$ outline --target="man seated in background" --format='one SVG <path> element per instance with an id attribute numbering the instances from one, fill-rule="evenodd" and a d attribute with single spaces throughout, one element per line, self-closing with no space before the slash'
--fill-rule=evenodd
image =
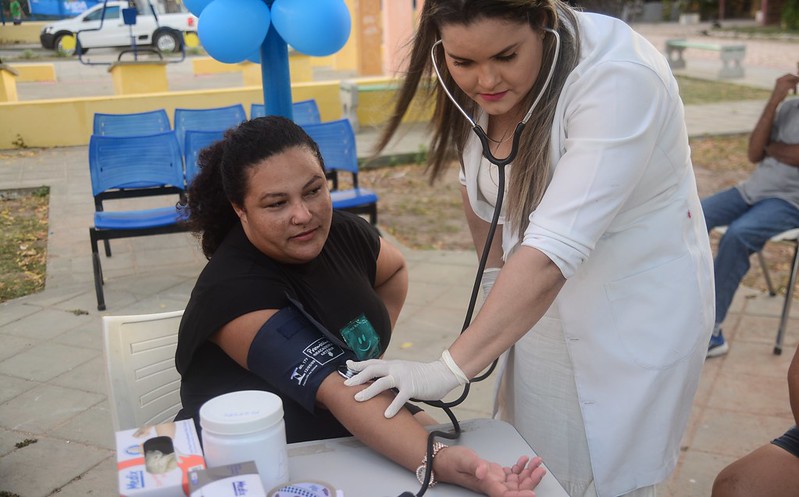
<path id="1" fill-rule="evenodd" d="M 708 230 L 721 226 L 728 226 L 720 241 L 714 263 L 716 299 L 716 314 L 715 325 L 706 356 L 711 357 L 727 354 L 729 347 L 723 335 L 721 327 L 738 286 L 750 267 L 749 256 L 761 250 L 768 239 L 777 234 L 799 226 L 799 99 L 784 101 L 791 90 L 795 91 L 799 80 L 799 75 L 787 74 L 777 79 L 771 95 L 749 139 L 748 159 L 758 165 L 749 178 L 737 185 L 701 200 Z"/>

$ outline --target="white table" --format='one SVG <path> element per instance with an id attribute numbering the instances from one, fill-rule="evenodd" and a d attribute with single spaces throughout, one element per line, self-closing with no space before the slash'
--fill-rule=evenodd
<path id="1" fill-rule="evenodd" d="M 344 492 L 344 497 L 396 497 L 406 490 L 415 495 L 421 488 L 413 473 L 378 454 L 353 437 L 288 444 L 290 478 L 292 482 L 303 481 L 320 481 Z M 535 455 L 533 450 L 510 424 L 492 419 L 475 419 L 461 422 L 462 434 L 458 440 L 437 439 L 451 445 L 464 445 L 473 449 L 482 457 L 505 466 L 512 466 L 520 455 Z M 538 497 L 570 497 L 551 473 L 547 472 L 545 477 L 535 490 Z M 460 487 L 442 483 L 427 491 L 425 497 L 469 497 L 479 495 Z M 432 427 L 436 430 L 451 431 L 451 424 Z"/>

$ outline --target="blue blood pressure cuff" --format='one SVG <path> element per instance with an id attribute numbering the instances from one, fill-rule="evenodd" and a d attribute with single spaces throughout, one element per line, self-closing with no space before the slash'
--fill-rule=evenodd
<path id="1" fill-rule="evenodd" d="M 281 393 L 297 402 L 312 414 L 315 410 L 316 393 L 323 380 L 348 360 L 355 360 L 356 356 L 342 340 L 331 333 L 302 310 L 301 306 L 293 302 L 290 306 L 281 309 L 265 322 L 254 338 L 248 353 L 247 364 L 249 370 L 274 386 Z"/>

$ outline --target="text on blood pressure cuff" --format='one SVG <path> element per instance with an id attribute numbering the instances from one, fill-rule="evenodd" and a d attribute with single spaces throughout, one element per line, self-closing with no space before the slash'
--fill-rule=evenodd
<path id="1" fill-rule="evenodd" d="M 312 413 L 314 412 L 316 393 L 322 381 L 348 360 L 355 360 L 355 355 L 339 340 L 332 336 L 308 315 L 291 305 L 280 310 L 265 322 L 254 338 L 248 353 L 247 363 L 248 369 L 277 388 L 279 392 L 295 401 Z"/>

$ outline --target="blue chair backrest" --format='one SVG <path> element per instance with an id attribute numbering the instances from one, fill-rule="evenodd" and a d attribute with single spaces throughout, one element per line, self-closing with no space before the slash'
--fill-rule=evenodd
<path id="1" fill-rule="evenodd" d="M 179 108 L 175 109 L 174 126 L 181 149 L 185 151 L 185 134 L 187 130 L 214 131 L 224 131 L 236 126 L 247 119 L 244 107 L 240 104 L 237 104 L 225 107 L 202 109 L 189 109 Z"/>
<path id="2" fill-rule="evenodd" d="M 293 115 L 293 119 L 295 123 L 301 126 L 307 124 L 314 124 L 321 123 L 320 113 L 315 99 L 311 99 L 307 100 L 294 102 L 292 106 Z"/>
<path id="3" fill-rule="evenodd" d="M 186 183 L 188 186 L 199 171 L 197 162 L 200 153 L 203 149 L 224 138 L 224 131 L 211 131 L 187 130 L 185 137 L 185 156 L 186 178 Z"/>
<path id="4" fill-rule="evenodd" d="M 89 149 L 89 162 L 93 196 L 109 190 L 129 188 L 141 188 L 173 186 L 184 190 L 184 181 L 182 157 L 174 131 L 150 135 L 119 137 L 94 135 L 90 138 Z"/>
<path id="5" fill-rule="evenodd" d="M 320 113 L 315 99 L 293 102 L 292 107 L 293 119 L 295 123 L 299 125 L 321 123 Z M 252 103 L 251 108 L 250 115 L 252 119 L 259 117 L 264 117 L 266 113 L 264 104 L 258 104 Z"/>
<path id="6" fill-rule="evenodd" d="M 265 108 L 265 104 L 252 103 L 250 111 L 250 119 L 256 119 L 254 118 L 264 117 L 266 114 Z"/>
<path id="7" fill-rule="evenodd" d="M 149 135 L 172 130 L 167 113 L 163 108 L 158 110 L 138 113 L 116 114 L 95 113 L 93 121 L 93 134 L 107 136 L 124 136 Z"/>
<path id="8" fill-rule="evenodd" d="M 327 170 L 347 171 L 354 174 L 358 174 L 358 166 L 355 135 L 348 119 L 342 119 L 314 124 L 308 124 L 301 126 L 318 145 Z"/>

